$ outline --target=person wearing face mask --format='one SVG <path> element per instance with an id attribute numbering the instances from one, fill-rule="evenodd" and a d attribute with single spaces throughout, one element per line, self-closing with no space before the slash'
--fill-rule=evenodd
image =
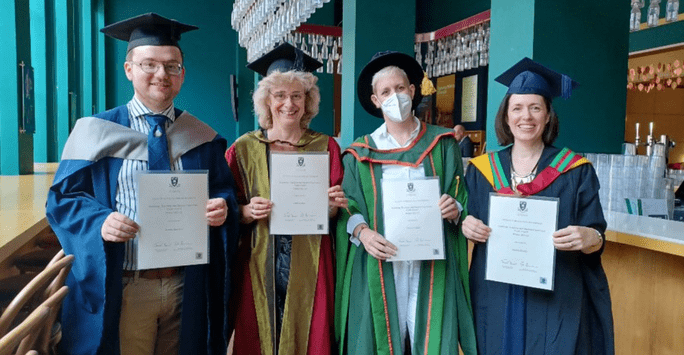
<path id="1" fill-rule="evenodd" d="M 469 297 L 466 240 L 458 230 L 464 214 L 461 209 L 467 202 L 460 153 L 453 130 L 421 123 L 412 113 L 412 108 L 420 102 L 423 95 L 433 94 L 434 89 L 413 57 L 402 53 L 387 51 L 376 54 L 360 73 L 357 84 L 358 99 L 367 112 L 385 121 L 372 133 L 359 138 L 343 154 L 345 174 L 342 187 L 349 203 L 338 223 L 337 244 L 336 334 L 341 354 L 388 354 L 392 353 L 431 354 L 459 354 L 459 345 L 466 355 L 475 354 L 475 334 Z M 445 260 L 387 261 L 397 253 L 397 247 L 383 237 L 384 230 L 381 179 L 420 179 L 439 176 L 441 195 L 439 202 L 444 229 Z"/>

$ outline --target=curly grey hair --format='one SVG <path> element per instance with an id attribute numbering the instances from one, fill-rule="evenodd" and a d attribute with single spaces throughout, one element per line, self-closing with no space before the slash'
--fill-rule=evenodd
<path id="1" fill-rule="evenodd" d="M 265 129 L 269 129 L 273 127 L 273 120 L 270 109 L 270 100 L 269 96 L 270 90 L 278 86 L 291 84 L 297 82 L 303 86 L 306 92 L 305 108 L 305 112 L 300 121 L 300 128 L 307 129 L 311 121 L 319 112 L 320 94 L 318 86 L 316 85 L 318 78 L 314 75 L 308 72 L 294 71 L 281 72 L 275 71 L 262 79 L 258 84 L 258 86 L 253 95 L 254 110 L 258 117 L 258 121 L 261 128 Z"/>

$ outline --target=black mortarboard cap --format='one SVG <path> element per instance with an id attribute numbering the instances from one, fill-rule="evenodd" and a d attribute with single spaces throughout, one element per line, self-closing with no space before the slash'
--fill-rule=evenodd
<path id="1" fill-rule="evenodd" d="M 565 99 L 569 98 L 572 92 L 579 84 L 568 76 L 550 69 L 536 62 L 529 58 L 524 58 L 494 80 L 509 87 L 507 94 L 537 94 L 552 99 L 559 96 Z"/>
<path id="2" fill-rule="evenodd" d="M 128 51 L 135 47 L 144 45 L 163 46 L 175 46 L 180 48 L 178 44 L 182 33 L 198 29 L 196 26 L 181 23 L 175 20 L 168 19 L 155 13 L 148 13 L 111 24 L 101 29 L 102 33 L 113 38 L 129 42 L 127 50 Z"/>
<path id="3" fill-rule="evenodd" d="M 412 56 L 396 51 L 382 51 L 376 53 L 361 71 L 357 80 L 357 94 L 362 107 L 369 113 L 379 118 L 383 117 L 382 110 L 374 105 L 371 99 L 371 95 L 373 94 L 372 79 L 377 72 L 388 66 L 397 66 L 406 73 L 410 83 L 414 85 L 416 89 L 412 102 L 412 107 L 416 108 L 422 99 L 421 86 L 425 75 L 420 64 Z"/>
<path id="4" fill-rule="evenodd" d="M 264 76 L 266 76 L 274 71 L 286 72 L 292 70 L 307 72 L 312 72 L 321 67 L 323 64 L 299 49 L 286 42 L 284 42 L 272 50 L 247 65 L 248 68 Z"/>

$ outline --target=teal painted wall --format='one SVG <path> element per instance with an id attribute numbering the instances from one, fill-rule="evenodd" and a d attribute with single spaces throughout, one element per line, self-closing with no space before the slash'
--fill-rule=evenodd
<path id="1" fill-rule="evenodd" d="M 356 79 L 362 69 L 376 52 L 388 50 L 393 50 L 413 55 L 413 46 L 415 34 L 415 28 L 416 4 L 415 0 L 398 0 L 390 2 L 380 2 L 361 0 L 346 0 L 343 4 L 343 37 L 342 96 L 341 101 L 342 109 L 342 127 L 341 146 L 346 146 L 359 136 L 370 133 L 383 123 L 382 119 L 370 115 L 363 109 L 358 101 L 356 93 Z"/>
<path id="2" fill-rule="evenodd" d="M 507 88 L 493 80 L 525 55 L 569 76 L 582 84 L 569 100 L 555 99 L 554 107 L 560 117 L 560 133 L 555 145 L 568 147 L 579 152 L 596 152 L 615 153 L 620 151 L 624 136 L 624 123 L 626 99 L 626 78 L 629 35 L 628 28 L 629 11 L 620 0 L 607 0 L 598 2 L 590 0 L 572 1 L 492 0 L 491 56 L 488 97 L 487 150 L 498 149 L 494 128 L 494 118 Z"/>
<path id="3" fill-rule="evenodd" d="M 17 1 L 16 4 L 17 48 L 17 63 L 23 63 L 27 68 L 32 66 L 31 55 L 31 31 L 29 2 L 25 1 Z M 28 174 L 33 172 L 33 133 L 18 133 L 19 174 Z M 21 107 L 20 105 L 17 119 L 21 121 Z M 18 78 L 21 88 L 21 74 Z M 14 68 L 18 69 L 15 63 Z"/>
<path id="4" fill-rule="evenodd" d="M 80 106 L 79 116 L 91 115 L 97 112 L 94 106 L 94 91 L 93 70 L 96 63 L 93 58 L 94 48 L 94 42 L 93 38 L 97 32 L 93 24 L 93 3 L 89 0 L 79 0 L 79 14 L 78 21 L 79 25 L 74 32 L 78 33 L 78 42 L 76 42 L 79 52 L 78 60 L 79 78 L 77 85 L 81 93 L 79 102 Z"/>
<path id="5" fill-rule="evenodd" d="M 494 128 L 494 120 L 502 99 L 506 95 L 507 88 L 493 80 L 507 69 L 524 57 L 533 57 L 535 0 L 521 0 L 517 1 L 503 0 L 492 0 L 490 36 L 490 57 L 488 81 L 487 123 L 486 136 L 487 151 L 492 151 L 500 148 L 497 141 Z"/>
<path id="6" fill-rule="evenodd" d="M 70 132 L 70 108 L 72 95 L 69 93 L 76 89 L 70 86 L 70 81 L 73 62 L 69 56 L 71 52 L 69 48 L 70 41 L 70 36 L 66 35 L 69 31 L 69 18 L 73 12 L 67 1 L 59 0 L 52 0 L 54 23 L 53 31 L 51 33 L 51 43 L 48 53 L 52 53 L 53 68 L 51 72 L 53 75 L 52 87 L 54 91 L 53 102 L 53 108 L 54 132 L 53 142 L 55 143 L 54 158 L 59 159 L 66 141 Z"/>
<path id="7" fill-rule="evenodd" d="M 648 28 L 630 33 L 629 38 L 629 51 L 631 52 L 647 50 L 652 48 L 656 48 L 684 42 L 684 21 L 677 21 L 652 28 Z M 684 7 L 684 2 L 682 2 L 682 6 Z"/>
<path id="8" fill-rule="evenodd" d="M 236 122 L 235 137 L 239 137 L 246 132 L 253 130 L 257 127 L 255 114 L 254 113 L 251 97 L 255 87 L 255 83 L 258 79 L 258 75 L 245 67 L 247 64 L 246 60 L 247 54 L 247 50 L 235 44 L 234 53 L 236 60 L 234 70 L 237 74 L 238 94 L 238 122 Z M 234 32 L 234 40 L 237 44 L 237 32 Z"/>
<path id="9" fill-rule="evenodd" d="M 185 54 L 186 78 L 180 93 L 174 102 L 176 106 L 193 114 L 216 130 L 231 143 L 236 137 L 235 124 L 231 112 L 229 78 L 231 74 L 235 74 L 236 62 L 235 52 L 236 36 L 230 26 L 230 13 L 232 9 L 232 3 L 219 0 L 209 0 L 199 3 L 180 0 L 151 0 L 147 1 L 119 0 L 105 3 L 105 23 L 108 24 L 144 13 L 155 12 L 167 17 L 198 26 L 199 30 L 184 34 L 179 43 Z M 127 43 L 107 38 L 105 44 L 107 108 L 111 108 L 128 102 L 133 97 L 133 89 L 123 70 Z"/>
<path id="10" fill-rule="evenodd" d="M 567 74 L 581 84 L 568 101 L 559 98 L 553 101 L 560 119 L 560 133 L 555 145 L 566 146 L 578 152 L 596 152 L 619 153 L 624 139 L 624 124 L 626 108 L 626 80 L 629 34 L 629 9 L 625 9 L 623 0 L 609 0 L 555 1 L 551 3 L 538 0 L 536 5 L 534 51 L 534 59 Z"/>
<path id="11" fill-rule="evenodd" d="M 47 109 L 47 86 L 48 86 L 46 73 L 47 69 L 47 60 L 46 43 L 47 33 L 45 0 L 30 0 L 31 45 L 31 60 L 34 68 L 35 120 L 36 128 L 33 136 L 34 142 L 34 161 L 39 162 L 47 162 L 47 151 L 48 143 L 47 136 L 48 128 L 45 113 Z"/>
<path id="12" fill-rule="evenodd" d="M 3 92 L 0 96 L 0 174 L 9 175 L 27 174 L 33 171 L 33 135 L 20 133 L 21 107 L 21 79 L 20 62 L 27 68 L 31 66 L 31 32 L 29 1 L 8 2 L 0 13 L 0 45 L 3 49 L 3 54 L 0 59 L 0 80 L 3 84 Z"/>
<path id="13" fill-rule="evenodd" d="M 0 174 L 9 175 L 17 175 L 19 172 L 18 153 L 18 139 L 17 135 L 18 129 L 18 96 L 17 87 L 18 83 L 17 72 L 17 36 L 16 15 L 15 6 L 10 6 L 0 13 L 0 48 L 3 48 L 4 52 L 0 59 L 0 80 L 3 84 L 3 95 L 0 95 Z"/>
<path id="14" fill-rule="evenodd" d="M 435 0 L 416 0 L 416 33 L 420 33 L 431 32 L 490 9 L 491 2 L 479 0 L 471 1 Z"/>
<path id="15" fill-rule="evenodd" d="M 93 83 L 95 90 L 94 97 L 95 111 L 100 112 L 106 110 L 106 88 L 105 41 L 105 35 L 98 31 L 105 26 L 105 15 L 104 17 L 105 8 L 104 4 L 105 0 L 95 0 L 96 4 L 93 4 L 94 13 L 93 26 L 93 36 L 95 52 L 93 56 L 94 62 L 94 79 Z"/>
<path id="16" fill-rule="evenodd" d="M 527 56 L 567 73 L 582 83 L 581 87 L 567 103 L 560 99 L 555 100 L 554 105 L 561 119 L 561 131 L 556 145 L 566 145 L 578 151 L 599 151 L 614 152 L 619 151 L 623 140 L 626 93 L 624 89 L 627 66 L 627 46 L 630 39 L 628 32 L 629 6 L 618 0 L 600 1 L 560 1 L 508 0 L 474 1 L 465 3 L 442 0 L 417 1 L 416 18 L 416 33 L 430 32 L 491 8 L 491 45 L 489 73 L 487 116 L 487 140 L 488 150 L 499 149 L 494 130 L 494 118 L 507 88 L 493 81 L 496 77 L 523 57 Z M 654 33 L 657 29 L 632 33 L 631 37 L 644 36 L 650 31 Z M 656 43 L 653 36 L 642 42 Z M 672 27 L 671 33 L 679 23 L 661 27 Z M 664 17 L 664 0 L 661 13 Z M 683 32 L 678 39 L 684 38 Z"/>

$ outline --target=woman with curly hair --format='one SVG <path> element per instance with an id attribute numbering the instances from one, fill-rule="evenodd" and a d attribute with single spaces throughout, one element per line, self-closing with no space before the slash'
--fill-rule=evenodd
<path id="1" fill-rule="evenodd" d="M 258 117 L 260 129 L 244 134 L 227 150 L 226 159 L 236 179 L 240 209 L 241 240 L 238 252 L 238 262 L 233 274 L 236 288 L 231 304 L 234 309 L 235 333 L 234 354 L 329 354 L 333 351 L 334 277 L 332 241 L 330 235 L 271 235 L 268 220 L 273 204 L 269 199 L 270 194 L 268 156 L 271 151 L 328 152 L 330 161 L 330 180 L 328 217 L 333 218 L 340 207 L 346 207 L 346 200 L 340 186 L 342 179 L 342 169 L 339 146 L 332 137 L 308 129 L 309 124 L 319 111 L 320 95 L 316 76 L 309 73 L 322 65 L 288 44 L 283 44 L 248 66 L 264 76 L 253 95 L 254 109 Z"/>

